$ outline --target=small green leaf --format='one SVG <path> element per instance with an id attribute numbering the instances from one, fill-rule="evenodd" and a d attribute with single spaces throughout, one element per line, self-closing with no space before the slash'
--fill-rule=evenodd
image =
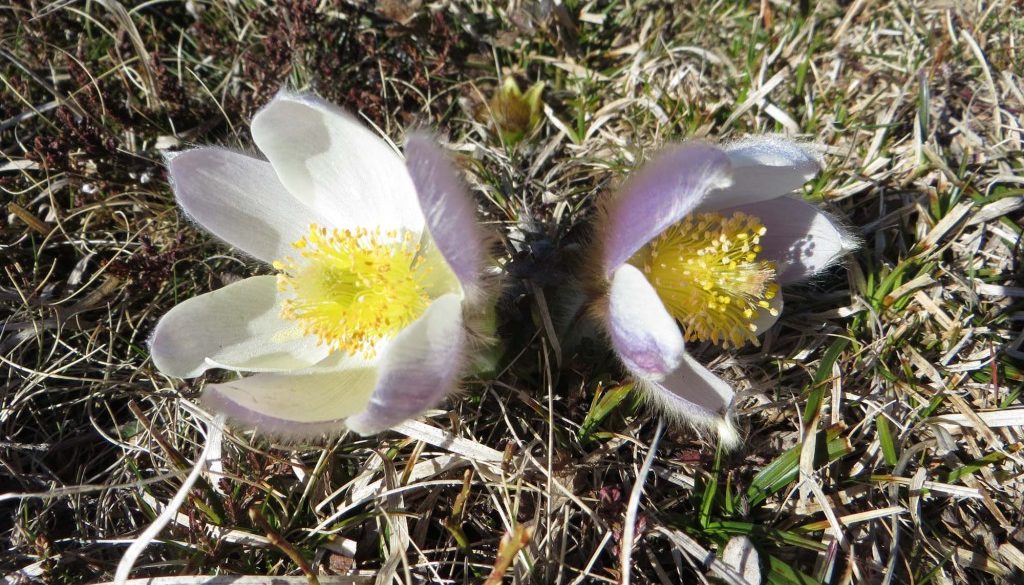
<path id="1" fill-rule="evenodd" d="M 774 556 L 769 556 L 769 571 L 767 577 L 767 583 L 770 585 L 820 585 L 819 581 L 803 573 L 792 568 L 782 560 Z"/>
<path id="2" fill-rule="evenodd" d="M 192 504 L 204 514 L 210 521 L 210 523 L 216 526 L 223 526 L 223 518 L 216 512 L 214 508 L 206 504 L 205 502 L 198 498 L 192 498 Z"/>
<path id="3" fill-rule="evenodd" d="M 591 406 L 582 424 L 578 433 L 581 442 L 585 442 L 591 439 L 591 435 L 595 429 L 629 394 L 635 383 L 627 383 L 613 388 L 607 391 L 602 391 L 603 386 L 599 386 Z"/>
<path id="4" fill-rule="evenodd" d="M 987 454 L 980 458 L 976 459 L 970 463 L 951 471 L 946 478 L 946 483 L 954 483 L 958 481 L 962 478 L 973 474 L 984 467 L 1003 461 L 1008 456 L 1007 452 L 1013 453 L 1020 449 L 1021 444 L 1015 444 L 1008 447 L 1006 452 L 992 452 Z"/>

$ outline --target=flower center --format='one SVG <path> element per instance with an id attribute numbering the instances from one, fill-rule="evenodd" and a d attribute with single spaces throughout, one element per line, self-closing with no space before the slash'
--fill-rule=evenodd
<path id="1" fill-rule="evenodd" d="M 283 302 L 281 317 L 298 321 L 306 334 L 316 336 L 319 344 L 326 344 L 333 350 L 341 349 L 351 354 L 360 353 L 369 358 L 374 355 L 376 342 L 408 326 L 426 309 L 430 300 L 423 286 L 430 267 L 424 267 L 419 246 L 410 232 L 400 236 L 393 231 L 382 234 L 379 229 L 331 230 L 311 224 L 308 234 L 293 244 L 301 259 L 286 258 L 272 263 L 278 271 L 278 289 L 283 292 L 290 291 L 295 295 Z"/>
<path id="2" fill-rule="evenodd" d="M 693 213 L 667 229 L 635 255 L 630 262 L 642 270 L 652 284 L 671 315 L 683 324 L 685 340 L 710 341 L 725 347 L 742 345 L 748 341 L 756 342 L 757 327 L 755 323 L 761 310 L 766 310 L 774 316 L 778 314 L 769 302 L 778 292 L 774 263 L 756 259 L 762 248 L 759 242 L 766 230 L 757 218 L 738 211 L 728 218 L 718 213 Z"/>

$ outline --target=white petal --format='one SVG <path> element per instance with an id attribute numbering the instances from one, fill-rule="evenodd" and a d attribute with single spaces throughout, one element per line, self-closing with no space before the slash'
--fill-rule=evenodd
<path id="1" fill-rule="evenodd" d="M 412 182 L 401 159 L 383 139 L 341 109 L 314 96 L 281 93 L 255 115 L 251 127 L 254 140 L 270 161 L 284 186 L 298 198 L 332 220 L 332 225 L 339 228 L 378 227 L 385 231 L 404 228 L 419 233 L 423 228 L 423 219 Z"/>
<path id="2" fill-rule="evenodd" d="M 203 396 L 203 404 L 214 412 L 225 414 L 235 423 L 255 429 L 259 432 L 287 439 L 308 439 L 326 435 L 337 434 L 345 429 L 344 419 L 364 409 L 377 382 L 378 370 L 374 362 L 336 352 L 315 366 L 292 372 L 259 374 L 224 383 L 207 386 Z"/>
<path id="3" fill-rule="evenodd" d="M 437 405 L 457 384 L 464 365 L 466 346 L 466 336 L 463 326 L 461 298 L 456 294 L 447 294 L 435 300 L 420 318 L 397 335 L 388 347 L 382 359 L 380 379 L 364 411 L 347 419 L 346 424 L 356 432 L 365 435 L 382 431 Z"/>
<path id="4" fill-rule="evenodd" d="M 281 319 L 279 315 L 282 299 L 276 288 L 276 279 L 272 276 L 256 276 L 187 300 L 175 306 L 158 322 L 150 342 L 154 364 L 164 374 L 185 378 L 197 376 L 213 366 L 246 371 L 266 371 L 289 370 L 311 366 L 326 356 L 326 349 L 317 347 L 315 338 L 303 335 L 294 322 Z"/>
<path id="5" fill-rule="evenodd" d="M 305 234 L 310 223 L 322 223 L 324 219 L 293 196 L 282 185 L 268 162 L 224 149 L 211 147 L 195 149 L 170 156 L 167 163 L 171 184 L 178 202 L 187 214 L 216 236 L 247 253 L 268 263 L 292 254 L 291 243 Z"/>
<path id="6" fill-rule="evenodd" d="M 727 414 L 733 400 L 734 393 L 730 385 L 700 364 L 688 354 L 684 354 L 680 366 L 659 382 L 641 384 L 640 388 L 645 391 L 647 396 L 669 416 L 699 426 L 712 427 L 719 426 Z"/>
<path id="7" fill-rule="evenodd" d="M 652 286 L 640 270 L 629 264 L 624 264 L 615 271 L 610 285 L 608 315 L 606 326 L 614 349 L 622 362 L 631 373 L 642 378 L 658 379 L 677 368 L 684 353 L 684 340 L 678 325 L 666 309 Z"/>
<path id="8" fill-rule="evenodd" d="M 733 182 L 731 186 L 709 193 L 700 206 L 699 211 L 714 210 L 776 198 L 797 190 L 816 175 L 820 168 L 818 156 L 801 144 L 780 136 L 756 136 L 730 145 L 725 148 L 733 167 Z"/>
<path id="9" fill-rule="evenodd" d="M 777 280 L 783 284 L 803 280 L 828 267 L 856 247 L 856 240 L 845 233 L 824 213 L 812 204 L 790 197 L 783 197 L 771 200 L 734 208 L 759 218 L 766 229 L 766 234 L 760 238 L 763 249 L 760 258 L 777 262 Z"/>

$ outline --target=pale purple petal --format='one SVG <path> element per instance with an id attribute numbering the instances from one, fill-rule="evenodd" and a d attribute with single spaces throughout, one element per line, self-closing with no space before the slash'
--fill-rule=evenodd
<path id="1" fill-rule="evenodd" d="M 378 380 L 378 370 L 375 363 L 337 352 L 315 366 L 292 372 L 259 374 L 224 383 L 208 385 L 202 397 L 203 405 L 213 412 L 224 414 L 235 424 L 257 430 L 261 433 L 286 439 L 314 439 L 324 435 L 335 435 L 346 429 L 345 419 L 364 409 Z"/>
<path id="2" fill-rule="evenodd" d="M 694 209 L 710 190 L 727 187 L 730 183 L 731 168 L 728 156 L 720 148 L 702 143 L 687 143 L 669 148 L 630 177 L 616 197 L 610 200 L 603 211 L 605 216 L 598 229 L 602 252 L 603 267 L 607 278 L 649 241 Z"/>
<path id="3" fill-rule="evenodd" d="M 654 403 L 668 416 L 694 424 L 708 426 L 716 424 L 726 416 L 733 402 L 734 393 L 730 385 L 700 364 L 688 354 L 684 354 L 679 366 L 661 381 L 640 384 L 639 386 Z"/>
<path id="4" fill-rule="evenodd" d="M 330 219 L 332 227 L 343 228 L 367 227 L 387 230 L 404 228 L 418 233 L 422 230 L 423 222 L 412 183 L 398 154 L 379 136 L 343 110 L 315 96 L 280 93 L 254 116 L 251 126 L 253 139 L 270 161 L 284 186 L 298 198 Z"/>
<path id="5" fill-rule="evenodd" d="M 684 355 L 684 340 L 678 325 L 666 309 L 654 289 L 640 270 L 629 264 L 624 264 L 615 271 L 610 284 L 608 313 L 606 326 L 614 349 L 620 359 L 629 371 L 640 378 L 659 379 L 676 368 Z"/>
<path id="6" fill-rule="evenodd" d="M 445 154 L 432 137 L 415 133 L 407 141 L 405 150 L 407 167 L 419 198 L 419 203 L 432 239 L 465 290 L 472 291 L 477 287 L 484 259 L 483 236 L 476 220 L 476 203 L 467 191 Z"/>
<path id="7" fill-rule="evenodd" d="M 222 148 L 209 147 L 191 150 L 169 156 L 167 163 L 170 181 L 178 202 L 186 213 L 212 234 L 243 251 L 268 263 L 292 253 L 291 244 L 305 234 L 310 223 L 322 221 L 321 217 L 294 197 L 281 185 L 270 163 Z"/>
<path id="8" fill-rule="evenodd" d="M 316 363 L 326 356 L 326 349 L 317 346 L 315 338 L 303 335 L 294 322 L 282 320 L 279 315 L 282 299 L 273 276 L 256 276 L 187 300 L 175 306 L 158 322 L 150 342 L 153 361 L 158 369 L 168 375 L 185 378 L 197 376 L 210 368 L 216 367 L 247 371 L 272 371 L 304 368 Z"/>
<path id="9" fill-rule="evenodd" d="M 799 189 L 820 171 L 819 157 L 805 146 L 792 140 L 779 136 L 770 135 L 751 137 L 724 147 L 733 166 L 733 185 L 710 193 L 700 205 L 700 211 L 710 211 L 777 198 Z"/>
<path id="10" fill-rule="evenodd" d="M 726 211 L 741 211 L 759 217 L 766 229 L 766 234 L 760 238 L 763 249 L 761 258 L 777 263 L 777 280 L 783 284 L 803 280 L 830 266 L 855 247 L 855 240 L 847 235 L 824 213 L 812 204 L 789 197 L 782 197 L 768 201 L 736 207 Z"/>
<path id="11" fill-rule="evenodd" d="M 457 294 L 448 294 L 435 300 L 421 317 L 394 338 L 382 360 L 380 378 L 365 410 L 347 420 L 346 425 L 355 432 L 366 435 L 382 431 L 437 405 L 456 385 L 462 372 L 467 339 L 463 326 L 461 300 Z"/>

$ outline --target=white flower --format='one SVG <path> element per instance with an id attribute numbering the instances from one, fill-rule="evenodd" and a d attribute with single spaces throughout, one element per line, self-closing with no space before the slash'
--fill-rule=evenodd
<path id="1" fill-rule="evenodd" d="M 778 286 L 804 279 L 834 263 L 855 243 L 817 207 L 789 195 L 818 173 L 818 158 L 796 142 L 775 136 L 755 137 L 723 148 L 701 143 L 687 143 L 670 148 L 635 174 L 616 196 L 605 201 L 598 230 L 599 314 L 617 355 L 648 398 L 669 415 L 702 426 L 717 427 L 726 443 L 737 440 L 727 417 L 734 395 L 731 386 L 686 354 L 685 341 L 708 341 L 728 347 L 756 341 L 756 336 L 774 324 L 783 306 Z"/>
<path id="2" fill-rule="evenodd" d="M 379 432 L 436 405 L 458 383 L 467 354 L 465 307 L 479 296 L 479 281 L 484 260 L 483 238 L 475 219 L 475 206 L 442 152 L 429 137 L 414 134 L 405 145 L 405 162 L 378 136 L 338 108 L 313 96 L 281 93 L 252 119 L 252 137 L 267 161 L 215 146 L 178 153 L 168 159 L 170 179 L 178 202 L 187 214 L 217 237 L 277 269 L 280 274 L 253 277 L 180 303 L 160 319 L 150 343 L 154 364 L 167 375 L 188 378 L 215 367 L 254 374 L 231 381 L 206 386 L 203 404 L 239 423 L 284 438 L 309 438 L 351 429 L 362 434 Z"/>

